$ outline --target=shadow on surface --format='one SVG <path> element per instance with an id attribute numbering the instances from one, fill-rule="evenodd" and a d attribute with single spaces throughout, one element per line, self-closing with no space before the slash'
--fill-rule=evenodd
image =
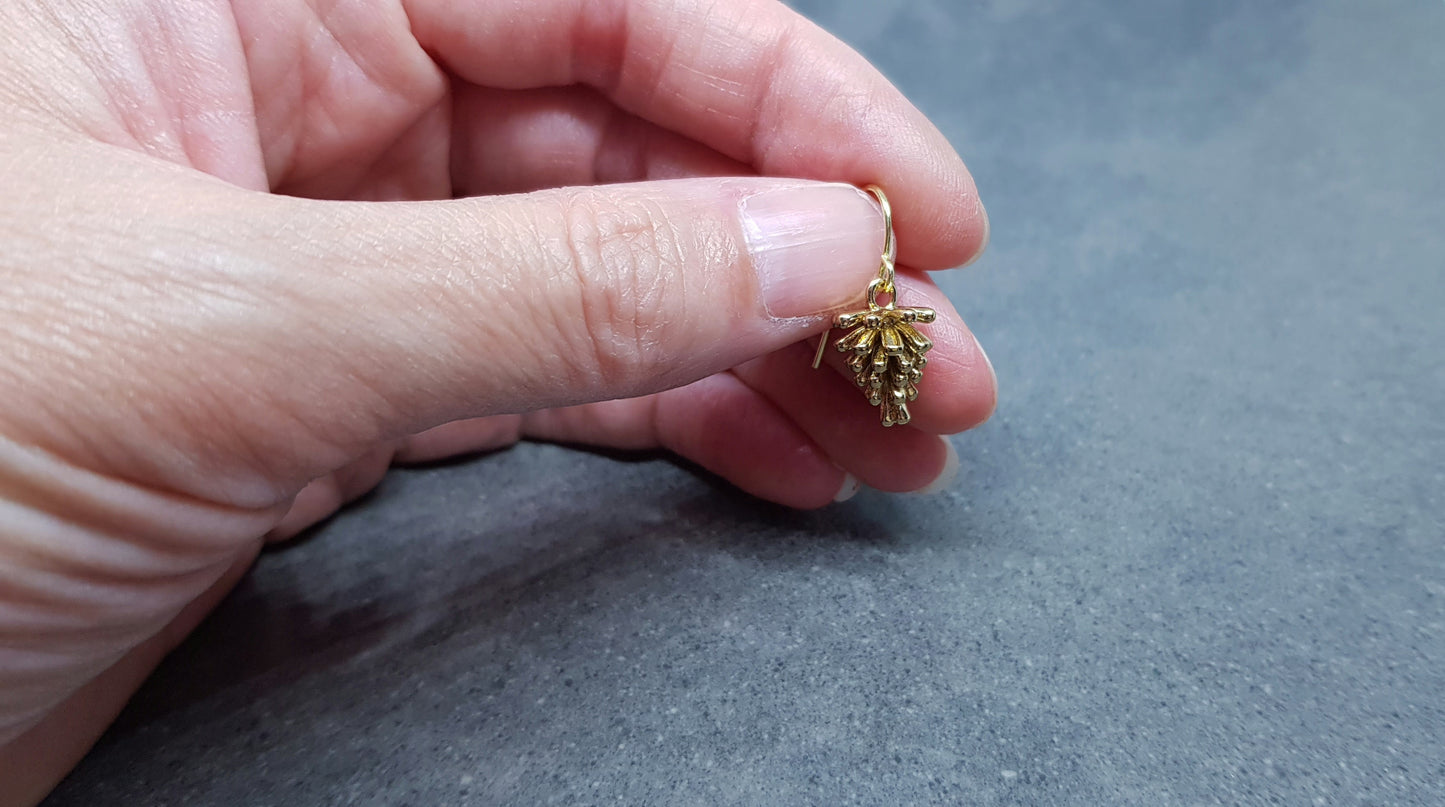
<path id="1" fill-rule="evenodd" d="M 463 546 L 471 549 L 445 563 L 446 575 L 423 575 L 415 586 L 405 580 L 418 566 L 417 548 L 453 523 L 420 515 L 412 520 L 413 535 L 374 532 L 372 541 L 392 543 L 398 562 L 373 566 L 356 576 L 331 577 L 323 587 L 310 575 L 336 575 L 328 556 L 347 549 L 330 541 L 332 531 L 353 531 L 376 510 L 384 511 L 419 477 L 465 476 L 492 463 L 507 462 L 508 453 L 492 453 L 398 470 L 365 499 L 293 541 L 268 548 L 253 571 L 191 637 L 169 657 L 110 731 L 120 735 L 238 687 L 259 697 L 373 654 L 406 655 L 405 647 L 441 644 L 458 631 L 491 633 L 500 644 L 511 644 L 507 614 L 549 603 L 574 601 L 595 587 L 594 578 L 624 577 L 639 564 L 677 555 L 714 554 L 801 573 L 874 560 L 905 542 L 889 525 L 901 523 L 913 498 L 864 494 L 854 501 L 806 513 L 756 500 L 698 466 L 657 453 L 583 452 L 580 462 L 599 469 L 618 462 L 634 471 L 675 469 L 687 473 L 686 495 L 676 496 L 672 486 L 607 492 L 605 484 L 588 496 L 558 496 L 529 519 L 475 512 L 462 532 L 441 537 L 442 550 Z M 667 590 L 667 581 L 649 581 L 652 591 Z M 479 545 L 497 548 L 496 552 L 474 552 Z"/>

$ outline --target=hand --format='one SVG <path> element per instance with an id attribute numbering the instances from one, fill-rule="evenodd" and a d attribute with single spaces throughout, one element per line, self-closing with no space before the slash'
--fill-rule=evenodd
<path id="1" fill-rule="evenodd" d="M 984 247 L 987 222 L 968 172 L 940 134 L 858 55 L 772 0 L 554 0 L 140 1 L 106 4 L 36 0 L 0 8 L 0 280 L 0 778 L 12 803 L 37 801 L 81 755 L 163 654 L 199 621 L 249 565 L 264 537 L 292 536 L 375 484 L 390 464 L 500 447 L 524 438 L 674 450 L 756 495 L 795 507 L 819 507 L 863 484 L 897 492 L 928 486 L 950 462 L 946 435 L 980 424 L 994 408 L 995 384 L 985 356 L 948 302 L 922 273 L 969 261 Z M 939 310 L 931 359 L 911 426 L 886 430 L 843 372 L 810 372 L 808 345 L 833 310 L 855 301 L 876 270 L 884 233 L 878 209 L 850 183 L 883 185 L 895 204 L 902 301 Z"/>

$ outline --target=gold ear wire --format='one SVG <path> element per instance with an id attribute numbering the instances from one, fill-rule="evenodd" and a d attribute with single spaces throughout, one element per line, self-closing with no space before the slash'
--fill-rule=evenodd
<path id="1" fill-rule="evenodd" d="M 885 241 L 877 277 L 866 288 L 867 309 L 838 315 L 820 338 L 812 367 L 818 369 L 833 326 L 851 330 L 836 342 L 837 351 L 852 354 L 846 361 L 855 375 L 855 381 L 871 404 L 879 407 L 882 426 L 904 425 L 912 419 L 907 404 L 918 398 L 917 386 L 927 361 L 925 354 L 933 344 L 914 327 L 914 323 L 932 323 L 937 313 L 929 308 L 898 308 L 895 282 L 896 240 L 890 203 L 884 191 L 876 184 L 864 188 L 877 199 L 884 217 Z M 888 295 L 888 303 L 881 305 L 877 302 L 880 294 Z"/>
<path id="2" fill-rule="evenodd" d="M 867 290 L 867 298 L 870 306 L 876 306 L 876 295 L 880 289 L 891 296 L 895 293 L 893 283 L 895 274 L 896 242 L 891 205 L 882 188 L 875 184 L 868 184 L 864 189 L 876 198 L 884 218 L 885 230 L 885 242 L 877 279 L 871 282 Z M 820 367 L 828 337 L 833 327 L 829 326 L 820 338 L 812 365 L 815 370 Z"/>
<path id="3" fill-rule="evenodd" d="M 884 217 L 885 229 L 885 241 L 883 255 L 883 260 L 888 266 L 888 270 L 891 276 L 893 265 L 896 259 L 896 240 L 893 222 L 893 216 L 890 203 L 882 188 L 874 184 L 866 185 L 865 190 L 874 195 L 878 202 Z"/>
<path id="4" fill-rule="evenodd" d="M 831 325 L 824 332 L 819 339 L 818 345 L 812 365 L 812 369 L 816 370 L 820 367 L 828 339 L 831 333 Z"/>

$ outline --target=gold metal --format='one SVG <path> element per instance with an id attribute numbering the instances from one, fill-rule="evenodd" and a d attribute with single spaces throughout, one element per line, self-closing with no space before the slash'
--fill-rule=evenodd
<path id="1" fill-rule="evenodd" d="M 885 226 L 885 245 L 877 277 L 866 288 L 867 309 L 838 315 L 820 340 L 812 367 L 819 368 L 832 327 L 851 330 L 836 341 L 836 350 L 849 355 L 845 362 L 855 375 L 855 381 L 871 404 L 879 407 L 882 426 L 907 424 L 912 418 L 907 405 L 918 397 L 918 386 L 927 360 L 924 354 L 932 348 L 932 342 L 914 327 L 915 323 L 935 322 L 936 311 L 926 308 L 900 308 L 896 306 L 895 272 L 896 244 L 890 204 L 882 189 L 874 184 L 865 189 L 875 196 L 883 213 Z M 880 304 L 879 296 L 886 296 L 886 302 Z"/>

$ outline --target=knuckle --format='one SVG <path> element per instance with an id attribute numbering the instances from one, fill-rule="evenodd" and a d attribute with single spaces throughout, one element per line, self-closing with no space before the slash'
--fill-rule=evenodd
<path id="1" fill-rule="evenodd" d="M 599 390 L 636 391 L 650 386 L 663 372 L 671 336 L 686 319 L 687 296 L 684 237 L 658 206 L 642 201 L 612 202 L 599 193 L 581 193 L 568 198 L 563 206 L 562 221 L 573 283 L 555 314 L 565 348 L 580 377 Z"/>

